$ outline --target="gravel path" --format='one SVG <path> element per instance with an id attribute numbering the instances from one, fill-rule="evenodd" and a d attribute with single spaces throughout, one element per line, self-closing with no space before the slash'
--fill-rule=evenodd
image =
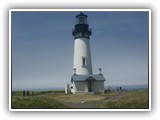
<path id="1" fill-rule="evenodd" d="M 66 105 L 72 108 L 96 108 L 96 105 L 100 104 L 106 100 L 97 100 L 99 101 L 95 101 L 83 103 L 71 103 L 67 102 L 69 103 L 63 103 Z"/>

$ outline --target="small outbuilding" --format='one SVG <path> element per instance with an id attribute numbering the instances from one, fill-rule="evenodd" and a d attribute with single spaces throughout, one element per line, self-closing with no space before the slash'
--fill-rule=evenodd
<path id="1" fill-rule="evenodd" d="M 71 78 L 71 91 L 73 94 L 80 93 L 94 93 L 92 94 L 99 93 L 104 93 L 104 83 L 105 79 L 103 75 L 104 74 L 99 74 L 85 75 L 81 75 L 73 74 Z"/>

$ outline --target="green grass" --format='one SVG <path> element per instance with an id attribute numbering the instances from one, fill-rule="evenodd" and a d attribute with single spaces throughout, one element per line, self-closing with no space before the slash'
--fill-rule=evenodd
<path id="1" fill-rule="evenodd" d="M 23 91 L 16 91 L 12 92 L 12 101 L 11 105 L 12 109 L 56 109 L 70 108 L 70 107 L 63 105 L 66 103 L 80 103 L 81 98 L 82 99 L 84 100 L 86 104 L 92 102 L 100 100 L 102 100 L 102 103 L 97 103 L 100 104 L 96 106 L 99 108 L 114 109 L 130 109 L 134 108 L 139 109 L 145 109 L 149 108 L 148 94 L 148 90 L 137 90 L 137 91 L 117 92 L 111 92 L 107 94 L 99 94 L 95 95 L 83 94 L 74 94 L 76 95 L 70 94 L 65 94 L 61 91 L 55 92 L 57 91 L 36 91 L 34 92 L 34 96 L 32 96 L 32 91 L 30 91 L 31 95 L 30 93 L 31 96 L 23 96 Z M 110 97 L 116 97 L 116 99 L 110 99 Z M 120 95 L 119 97 L 119 94 L 122 94 L 122 96 Z"/>
<path id="2" fill-rule="evenodd" d="M 28 97 L 24 96 L 26 97 L 20 96 L 12 96 L 12 106 L 11 104 L 12 109 L 48 109 L 63 108 L 70 108 L 61 103 L 57 101 L 52 98 L 44 96 L 26 96 Z"/>
<path id="3" fill-rule="evenodd" d="M 148 90 L 139 90 L 135 91 L 131 91 L 126 93 L 127 94 L 114 101 L 107 100 L 104 104 L 98 105 L 99 108 L 103 108 L 118 109 L 145 109 L 149 108 L 148 92 Z"/>

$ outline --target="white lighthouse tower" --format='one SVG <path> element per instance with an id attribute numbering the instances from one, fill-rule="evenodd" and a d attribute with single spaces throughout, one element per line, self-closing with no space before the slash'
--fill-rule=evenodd
<path id="1" fill-rule="evenodd" d="M 91 58 L 90 45 L 90 41 L 91 29 L 90 29 L 88 24 L 87 23 L 87 15 L 86 15 L 81 12 L 81 13 L 76 16 L 76 20 L 75 27 L 72 33 L 74 37 L 75 41 L 74 42 L 74 61 L 73 66 L 76 73 L 76 74 L 80 74 L 85 75 L 92 74 L 92 65 Z"/>
<path id="2" fill-rule="evenodd" d="M 97 93 L 104 92 L 104 83 L 105 79 L 102 73 L 100 71 L 99 74 L 93 74 L 92 71 L 91 50 L 90 52 L 90 37 L 92 33 L 87 22 L 87 18 L 88 16 L 84 14 L 81 11 L 81 13 L 75 16 L 76 20 L 76 21 L 72 34 L 74 37 L 74 51 L 73 70 L 73 74 L 71 78 L 71 91 L 73 94 L 80 93 Z"/>

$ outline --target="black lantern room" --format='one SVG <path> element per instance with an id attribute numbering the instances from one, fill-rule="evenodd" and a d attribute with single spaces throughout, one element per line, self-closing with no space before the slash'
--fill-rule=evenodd
<path id="1" fill-rule="evenodd" d="M 92 33 L 90 28 L 89 27 L 88 23 L 87 22 L 87 17 L 89 17 L 81 12 L 79 13 L 81 14 L 76 15 L 75 19 L 76 17 L 76 21 L 75 26 L 72 32 L 72 35 L 76 38 L 74 39 L 79 38 L 89 38 L 89 37 Z"/>

